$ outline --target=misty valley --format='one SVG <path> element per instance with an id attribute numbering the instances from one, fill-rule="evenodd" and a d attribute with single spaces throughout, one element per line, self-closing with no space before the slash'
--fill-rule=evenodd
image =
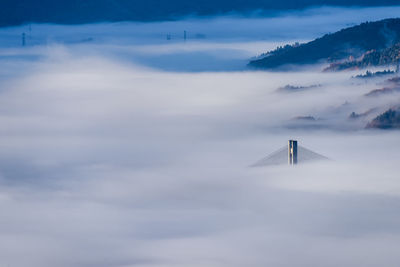
<path id="1" fill-rule="evenodd" d="M 400 183 L 399 179 L 400 89 L 400 7 L 322 7 L 280 12 L 263 16 L 230 14 L 207 17 L 189 16 L 174 20 L 96 22 L 88 24 L 29 23 L 0 27 L 0 266 L 44 267 L 97 266 L 239 266 L 308 266 L 397 267 L 399 260 L 398 245 L 400 241 Z"/>

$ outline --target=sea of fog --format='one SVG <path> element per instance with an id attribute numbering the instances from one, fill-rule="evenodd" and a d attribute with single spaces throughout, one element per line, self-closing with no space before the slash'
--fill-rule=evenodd
<path id="1" fill-rule="evenodd" d="M 323 73 L 321 65 L 304 68 L 295 72 L 273 72 L 251 71 L 246 68 L 248 59 L 287 42 L 305 41 L 359 22 L 396 16 L 400 8 L 342 9 L 325 7 L 261 18 L 222 17 L 142 24 L 128 23 L 64 26 L 35 24 L 0 29 L 0 266 L 38 267 L 109 266 L 278 266 L 282 267 L 305 266 L 397 267 L 399 262 L 400 220 L 399 131 L 365 130 L 366 121 L 348 121 L 351 111 L 361 113 L 372 108 L 384 109 L 400 102 L 399 94 L 372 99 L 363 95 L 380 86 L 384 80 L 358 81 L 350 78 L 360 72 Z M 297 139 L 301 145 L 328 157 L 329 161 L 305 164 L 291 168 L 286 165 L 262 168 L 248 168 L 252 163 L 285 145 L 290 138 Z M 288 84 L 299 86 L 316 86 L 300 92 L 285 92 L 277 89 Z M 299 116 L 314 116 L 317 125 L 299 124 L 292 119 Z M 23 31 L 26 45 L 21 47 Z M 186 29 L 187 39 L 182 38 Z"/>

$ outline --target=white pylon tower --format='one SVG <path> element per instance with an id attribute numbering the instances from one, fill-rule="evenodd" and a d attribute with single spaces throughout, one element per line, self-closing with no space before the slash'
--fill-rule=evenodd
<path id="1" fill-rule="evenodd" d="M 297 158 L 298 151 L 297 146 L 297 141 L 295 140 L 289 140 L 288 143 L 288 164 L 291 165 L 296 165 L 298 161 Z"/>

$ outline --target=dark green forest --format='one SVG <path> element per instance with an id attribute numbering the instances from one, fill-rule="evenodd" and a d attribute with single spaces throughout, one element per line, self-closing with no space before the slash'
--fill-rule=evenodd
<path id="1" fill-rule="evenodd" d="M 285 65 L 296 64 L 313 64 L 322 61 L 333 62 L 351 57 L 356 58 L 361 56 L 368 51 L 378 51 L 368 55 L 365 62 L 360 64 L 370 64 L 390 63 L 396 59 L 394 57 L 398 47 L 394 45 L 400 42 L 400 19 L 387 19 L 376 22 L 368 22 L 352 27 L 344 29 L 332 34 L 328 34 L 322 37 L 307 43 L 298 45 L 288 45 L 284 47 L 280 47 L 263 55 L 259 58 L 251 61 L 249 65 L 256 68 L 271 69 Z M 384 50 L 384 54 L 380 53 Z"/>

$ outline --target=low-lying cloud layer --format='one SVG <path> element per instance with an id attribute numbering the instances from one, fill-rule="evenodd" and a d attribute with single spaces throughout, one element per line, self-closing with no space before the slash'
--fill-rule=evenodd
<path id="1" fill-rule="evenodd" d="M 287 43 L 304 42 L 341 29 L 367 21 L 371 21 L 398 16 L 400 7 L 393 7 L 361 8 L 341 8 L 333 7 L 313 8 L 300 11 L 284 12 L 264 17 L 255 15 L 251 18 L 230 16 L 203 18 L 188 18 L 187 20 L 149 23 L 115 23 L 71 26 L 57 25 L 37 24 L 6 28 L 0 29 L 0 47 L 9 49 L 0 51 L 0 57 L 6 60 L 12 57 L 30 56 L 32 60 L 36 59 L 37 53 L 41 46 L 67 45 L 84 51 L 85 55 L 89 54 L 117 57 L 119 61 L 135 62 L 148 67 L 169 71 L 232 71 L 245 70 L 248 59 Z M 13 50 L 21 45 L 24 32 L 26 46 L 35 49 L 22 52 Z M 184 31 L 186 31 L 186 41 L 184 41 Z"/>
<path id="2" fill-rule="evenodd" d="M 350 78 L 357 73 L 321 73 L 317 67 L 294 73 L 276 73 L 239 71 L 199 72 L 166 72 L 136 59 L 123 57 L 141 49 L 156 55 L 160 47 L 174 50 L 176 44 L 131 45 L 122 43 L 97 42 L 85 44 L 52 44 L 21 48 L 5 47 L 1 48 L 0 89 L 0 265 L 15 266 L 289 266 L 397 266 L 400 223 L 399 207 L 400 187 L 398 179 L 398 132 L 366 131 L 363 123 L 349 122 L 347 118 L 351 111 L 361 112 L 376 106 L 386 107 L 398 102 L 398 94 L 373 99 L 362 96 L 381 84 L 382 80 L 365 83 Z M 289 138 L 296 138 L 304 146 L 329 157 L 331 161 L 294 167 L 248 168 L 255 161 L 286 144 Z M 253 41 L 226 43 L 200 40 L 196 47 L 230 47 L 243 51 L 254 51 Z M 320 119 L 321 128 L 293 127 L 293 117 L 310 115 Z M 303 86 L 319 85 L 308 90 L 293 93 L 276 90 L 287 84 Z"/>

